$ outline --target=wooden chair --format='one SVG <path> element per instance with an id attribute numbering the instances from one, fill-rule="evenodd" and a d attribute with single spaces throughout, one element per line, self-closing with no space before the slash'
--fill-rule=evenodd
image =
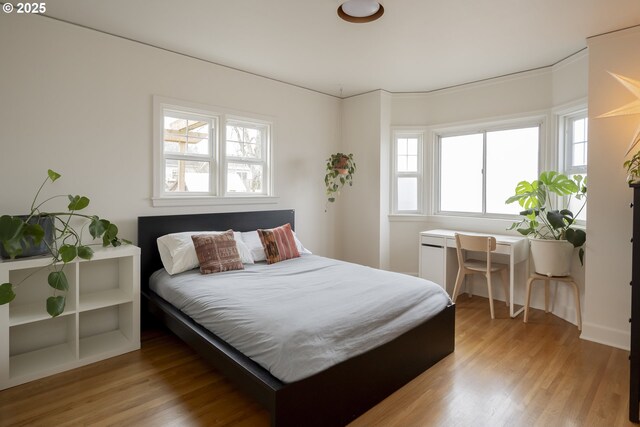
<path id="1" fill-rule="evenodd" d="M 535 280 L 540 280 L 544 282 L 545 288 L 545 313 L 549 313 L 549 285 L 551 280 L 559 282 L 567 283 L 573 287 L 576 307 L 576 317 L 578 330 L 581 331 L 582 329 L 581 313 L 579 288 L 572 276 L 547 276 L 536 273 L 532 273 L 528 281 L 526 289 L 526 298 L 524 316 L 524 323 L 528 322 L 532 285 Z"/>
<path id="2" fill-rule="evenodd" d="M 452 298 L 455 303 L 465 276 L 468 274 L 483 274 L 487 281 L 491 318 L 495 319 L 492 292 L 492 286 L 491 273 L 500 271 L 505 293 L 505 302 L 508 307 L 509 296 L 508 283 L 509 283 L 508 272 L 508 265 L 499 263 L 492 263 L 491 254 L 496 248 L 496 239 L 491 236 L 484 236 L 466 235 L 457 233 L 455 234 L 459 267 Z M 487 260 L 465 259 L 464 251 L 484 252 Z"/>

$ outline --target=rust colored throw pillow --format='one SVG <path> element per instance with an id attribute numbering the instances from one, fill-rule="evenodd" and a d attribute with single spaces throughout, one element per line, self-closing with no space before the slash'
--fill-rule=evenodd
<path id="1" fill-rule="evenodd" d="M 206 274 L 234 270 L 240 270 L 244 268 L 239 255 L 232 229 L 220 234 L 199 234 L 191 236 L 200 265 L 200 270 L 202 274 Z"/>
<path id="2" fill-rule="evenodd" d="M 258 229 L 257 231 L 265 252 L 267 263 L 272 264 L 288 259 L 300 257 L 291 228 L 290 223 L 284 224 L 286 225 L 271 229 Z"/>

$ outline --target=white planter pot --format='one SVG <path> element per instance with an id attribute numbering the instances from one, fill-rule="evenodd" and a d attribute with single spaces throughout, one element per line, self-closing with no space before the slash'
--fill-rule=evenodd
<path id="1" fill-rule="evenodd" d="M 539 274 L 547 276 L 567 276 L 571 274 L 571 266 L 574 250 L 574 246 L 566 240 L 549 240 L 530 238 L 531 253 L 534 266 L 534 271 Z"/>

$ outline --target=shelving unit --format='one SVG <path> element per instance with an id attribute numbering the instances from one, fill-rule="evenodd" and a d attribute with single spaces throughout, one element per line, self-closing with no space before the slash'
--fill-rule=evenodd
<path id="1" fill-rule="evenodd" d="M 632 203 L 633 213 L 632 255 L 631 308 L 631 318 L 629 319 L 631 324 L 630 337 L 630 358 L 629 409 L 629 420 L 635 423 L 640 422 L 639 409 L 640 411 L 640 184 L 630 184 L 634 194 Z"/>
<path id="2" fill-rule="evenodd" d="M 3 389 L 135 350 L 140 348 L 140 276 L 139 271 L 140 249 L 132 245 L 126 245 L 116 248 L 96 248 L 92 261 L 78 260 L 66 265 L 64 270 L 69 282 L 65 312 L 54 319 L 46 312 L 46 298 L 52 295 L 53 289 L 47 284 L 48 266 L 51 259 L 47 257 L 0 261 L 0 282 L 21 283 L 16 291 L 17 297 L 9 304 L 0 306 L 0 389 Z"/>

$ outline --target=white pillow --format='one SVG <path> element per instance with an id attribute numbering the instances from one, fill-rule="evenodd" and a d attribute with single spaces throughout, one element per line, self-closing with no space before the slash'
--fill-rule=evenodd
<path id="1" fill-rule="evenodd" d="M 241 232 L 241 238 L 248 248 L 255 262 L 261 261 L 265 261 L 266 257 L 265 252 L 257 231 L 251 231 L 247 232 Z M 305 248 L 296 236 L 294 231 L 294 238 L 297 249 L 300 254 L 313 254 Z"/>
<path id="2" fill-rule="evenodd" d="M 174 233 L 162 236 L 157 239 L 158 248 L 163 265 L 166 271 L 171 275 L 193 269 L 199 266 L 199 262 L 191 236 L 198 234 L 220 234 L 220 231 L 191 231 L 189 232 Z M 234 232 L 234 237 L 239 255 L 243 264 L 253 264 L 254 262 L 251 253 L 243 241 L 239 232 Z"/>
<path id="3" fill-rule="evenodd" d="M 305 248 L 297 237 L 295 232 L 293 232 L 295 242 L 299 253 L 302 254 L 312 254 L 312 252 Z"/>
<path id="4" fill-rule="evenodd" d="M 253 258 L 254 262 L 262 261 L 266 261 L 266 256 L 260 239 L 257 231 L 252 231 L 248 232 L 242 232 L 241 237 L 243 241 L 248 248 Z"/>

